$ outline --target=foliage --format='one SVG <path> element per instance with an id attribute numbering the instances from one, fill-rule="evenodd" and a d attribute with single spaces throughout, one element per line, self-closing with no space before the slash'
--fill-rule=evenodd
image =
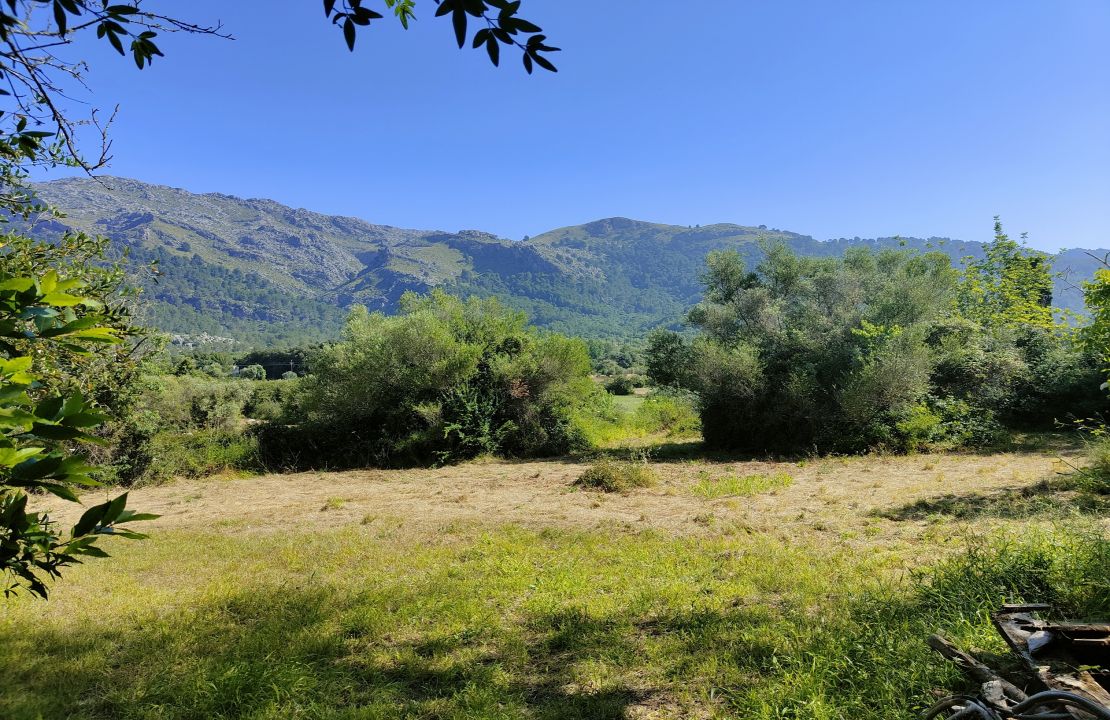
<path id="1" fill-rule="evenodd" d="M 77 503 L 76 489 L 100 484 L 89 475 L 95 469 L 69 448 L 76 444 L 101 442 L 87 431 L 107 420 L 78 390 L 60 393 L 53 388 L 63 383 L 50 381 L 91 354 L 89 346 L 120 344 L 121 337 L 100 302 L 83 294 L 87 285 L 79 278 L 63 277 L 52 269 L 37 277 L 11 273 L 6 263 L 0 271 L 0 390 L 0 556 L 5 596 L 22 589 L 44 598 L 48 596 L 47 580 L 59 577 L 62 567 L 79 562 L 82 556 L 105 557 L 106 553 L 96 545 L 100 535 L 113 534 L 136 539 L 144 536 L 117 526 L 153 517 L 126 510 L 127 494 L 89 508 L 65 538 L 47 514 L 28 511 L 28 491 L 45 491 Z"/>
<path id="2" fill-rule="evenodd" d="M 1106 402 L 1092 391 L 1097 370 L 1093 356 L 1077 343 L 1073 331 L 1055 323 L 1042 291 L 1051 282 L 1043 258 L 1026 254 L 999 231 L 982 262 L 971 263 L 966 273 L 956 273 L 946 256 L 852 249 L 841 259 L 799 258 L 781 246 L 771 247 L 753 273 L 736 252 L 712 253 L 707 260 L 706 297 L 688 316 L 702 334 L 687 347 L 678 336 L 656 335 L 647 357 L 678 357 L 686 369 L 679 382 L 698 393 L 705 439 L 710 445 L 754 451 L 804 452 L 810 450 L 855 452 L 878 447 L 901 450 L 949 446 L 982 446 L 998 442 L 1007 426 L 1049 427 L 1072 414 L 1098 412 Z M 1035 292 L 1022 289 L 1028 281 Z"/>
<path id="3" fill-rule="evenodd" d="M 274 380 L 281 378 L 286 380 L 285 375 L 291 372 L 296 376 L 306 373 L 311 354 L 320 348 L 318 346 L 301 346 L 285 349 L 270 348 L 254 350 L 237 358 L 236 362 L 240 367 L 257 364 L 265 368 L 267 379 Z"/>
<path id="4" fill-rule="evenodd" d="M 697 409 L 697 398 L 688 392 L 679 390 L 657 390 L 651 394 L 635 409 L 631 422 L 634 427 L 649 434 L 662 434 L 668 437 L 688 437 L 700 435 L 701 423 Z"/>
<path id="5" fill-rule="evenodd" d="M 1097 357 L 1104 367 L 1110 367 L 1110 265 L 1103 258 L 1101 267 L 1095 271 L 1094 277 L 1083 285 L 1084 298 L 1091 315 L 1090 321 L 1082 328 L 1082 340 L 1088 351 Z"/>
<path id="6" fill-rule="evenodd" d="M 961 315 L 986 327 L 1009 327 L 1053 329 L 1056 323 L 1052 310 L 1052 279 L 1050 262 L 1046 254 L 1027 249 L 1004 233 L 1000 219 L 995 217 L 993 241 L 985 246 L 985 257 L 981 259 L 967 259 L 958 297 L 958 307 Z"/>
<path id="7" fill-rule="evenodd" d="M 524 315 L 510 311 L 495 300 L 459 300 L 437 291 L 427 297 L 406 295 L 400 316 L 388 317 L 357 308 L 348 320 L 343 342 L 322 349 L 313 360 L 311 376 L 302 380 L 300 397 L 309 436 L 321 432 L 348 437 L 344 444 L 355 457 L 383 462 L 436 457 L 444 462 L 488 453 L 519 456 L 561 454 L 584 444 L 571 416 L 598 391 L 589 377 L 589 360 L 583 343 L 528 328 Z M 318 462 L 335 463 L 337 459 L 321 457 Z"/>
<path id="8" fill-rule="evenodd" d="M 524 67 L 530 75 L 535 65 L 556 73 L 556 67 L 541 53 L 558 52 L 559 48 L 547 46 L 541 28 L 517 15 L 521 3 L 517 0 L 437 0 L 436 18 L 450 15 L 459 48 L 463 48 L 468 39 L 468 25 L 472 17 L 484 26 L 473 34 L 472 48 L 485 47 L 491 61 L 495 66 L 499 64 L 501 45 L 513 46 L 521 50 Z M 382 14 L 368 8 L 362 0 L 324 0 L 325 15 L 341 30 L 348 48 L 354 50 L 358 28 L 367 26 L 374 20 L 383 18 Z M 414 17 L 415 0 L 384 0 L 386 9 L 394 14 L 405 29 Z"/>
<path id="9" fill-rule="evenodd" d="M 625 396 L 633 394 L 634 387 L 633 380 L 629 377 L 625 375 L 621 375 L 610 380 L 605 384 L 605 388 L 608 393 L 614 395 Z"/>
<path id="10" fill-rule="evenodd" d="M 256 364 L 254 365 L 248 365 L 240 370 L 239 377 L 246 380 L 266 380 L 266 371 L 263 366 Z"/>
<path id="11" fill-rule="evenodd" d="M 253 471 L 259 468 L 258 441 L 255 436 L 240 429 L 200 428 L 186 433 L 179 433 L 163 430 L 152 437 L 150 451 L 154 460 L 148 471 L 141 479 L 147 483 L 159 483 L 181 477 L 188 478 L 201 478 L 229 471 Z"/>
<path id="12" fill-rule="evenodd" d="M 624 493 L 633 489 L 651 487 L 657 483 L 658 478 L 645 457 L 635 460 L 620 461 L 605 457 L 595 462 L 574 481 L 574 485 L 587 489 L 611 493 L 615 492 Z"/>
<path id="13" fill-rule="evenodd" d="M 649 379 L 657 386 L 668 387 L 681 387 L 688 382 L 687 374 L 692 358 L 690 346 L 683 336 L 675 332 L 663 329 L 655 329 L 648 337 L 648 347 L 645 352 L 645 362 Z"/>
<path id="14" fill-rule="evenodd" d="M 708 258 L 706 300 L 692 311 L 689 318 L 704 334 L 694 343 L 691 385 L 700 395 L 703 428 L 708 444 L 755 450 L 795 450 L 809 448 L 856 450 L 878 444 L 898 444 L 894 421 L 928 391 L 929 358 L 922 342 L 926 326 L 950 308 L 956 277 L 943 255 L 912 256 L 890 251 L 874 254 L 864 250 L 850 251 L 843 260 L 798 258 L 781 246 L 769 248 L 766 258 L 752 274 L 737 253 L 715 253 Z"/>

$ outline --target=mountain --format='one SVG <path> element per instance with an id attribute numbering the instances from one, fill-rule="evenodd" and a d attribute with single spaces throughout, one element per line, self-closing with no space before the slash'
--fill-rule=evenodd
<path id="1" fill-rule="evenodd" d="M 124 178 L 64 179 L 34 186 L 41 199 L 65 212 L 65 218 L 35 223 L 32 232 L 46 239 L 72 228 L 107 235 L 129 252 L 129 267 L 146 292 L 149 324 L 186 338 L 231 339 L 255 345 L 318 341 L 336 336 L 348 307 L 356 303 L 391 312 L 405 291 L 425 292 L 436 286 L 454 294 L 496 295 L 512 306 L 526 311 L 536 324 L 563 332 L 593 337 L 636 337 L 659 325 L 675 325 L 702 294 L 699 278 L 708 251 L 734 247 L 753 263 L 760 255 L 760 241 L 782 242 L 804 255 L 832 256 L 854 245 L 942 250 L 955 259 L 982 255 L 982 244 L 937 238 L 843 239 L 824 241 L 782 230 L 727 224 L 686 227 L 612 218 L 555 230 L 519 242 L 472 230 L 456 232 L 403 229 L 288 207 L 270 200 L 244 199 L 222 194 L 199 194 Z M 1071 271 L 1057 286 L 1057 304 L 1082 311 L 1081 280 L 1090 277 L 1098 263 L 1079 249 L 1058 254 L 1055 269 Z M 157 263 L 158 275 L 143 272 L 152 263 Z"/>

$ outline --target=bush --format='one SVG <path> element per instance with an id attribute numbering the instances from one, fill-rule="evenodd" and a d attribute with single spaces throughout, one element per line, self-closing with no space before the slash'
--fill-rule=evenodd
<path id="1" fill-rule="evenodd" d="M 604 385 L 607 392 L 613 395 L 626 396 L 633 394 L 634 387 L 632 379 L 623 375 L 611 379 Z"/>
<path id="2" fill-rule="evenodd" d="M 203 429 L 185 433 L 174 431 L 163 431 L 154 436 L 152 444 L 152 461 L 150 470 L 143 479 L 152 482 L 160 482 L 178 477 L 197 478 L 231 470 L 254 470 L 259 468 L 257 440 L 251 435 L 241 432 L 213 429 Z"/>
<path id="3" fill-rule="evenodd" d="M 460 300 L 437 291 L 426 297 L 406 293 L 398 316 L 388 317 L 357 308 L 348 320 L 343 341 L 320 351 L 314 359 L 311 376 L 299 381 L 295 401 L 305 409 L 304 427 L 314 438 L 329 431 L 351 448 L 340 452 L 343 458 L 373 458 L 375 463 L 453 461 L 487 453 L 505 456 L 535 456 L 563 454 L 586 446 L 585 436 L 573 419 L 600 391 L 590 378 L 590 361 L 583 342 L 529 328 L 524 315 L 507 309 L 494 299 Z M 336 457 L 319 457 L 318 463 L 334 465 Z"/>
<path id="4" fill-rule="evenodd" d="M 256 364 L 254 365 L 249 365 L 241 369 L 239 373 L 239 378 L 249 380 L 266 380 L 266 372 L 263 366 Z"/>
<path id="5" fill-rule="evenodd" d="M 590 466 L 573 484 L 579 487 L 610 493 L 615 492 L 625 493 L 632 489 L 650 487 L 657 483 L 657 475 L 645 459 L 634 461 L 617 461 L 604 457 Z"/>
<path id="6" fill-rule="evenodd" d="M 196 376 L 160 376 L 149 381 L 142 398 L 138 404 L 140 410 L 152 413 L 162 428 L 179 430 L 200 429 L 230 431 L 240 428 L 243 416 L 243 410 L 254 388 L 252 384 L 228 379 L 213 379 Z"/>
<path id="7" fill-rule="evenodd" d="M 1082 491 L 1093 493 L 1097 495 L 1110 495 L 1110 438 L 1101 433 L 1088 444 L 1086 465 L 1071 475 L 1069 484 Z"/>
<path id="8" fill-rule="evenodd" d="M 256 382 L 242 409 L 242 414 L 251 419 L 269 422 L 289 422 L 293 413 L 293 400 L 296 390 L 296 380 L 285 380 Z"/>

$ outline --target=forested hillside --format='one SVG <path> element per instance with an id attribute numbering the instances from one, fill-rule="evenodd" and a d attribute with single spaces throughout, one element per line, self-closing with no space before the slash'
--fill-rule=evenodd
<path id="1" fill-rule="evenodd" d="M 424 292 L 436 286 L 456 295 L 498 296 L 510 306 L 526 311 L 538 326 L 590 337 L 634 337 L 660 325 L 675 325 L 699 299 L 705 255 L 712 250 L 734 248 L 752 264 L 765 242 L 782 242 L 801 255 L 834 256 L 853 246 L 937 248 L 957 260 L 983 253 L 979 242 L 907 238 L 819 240 L 783 230 L 727 224 L 685 227 L 612 218 L 556 230 L 516 242 L 478 231 L 447 232 L 393 228 L 347 217 L 328 216 L 266 200 L 243 199 L 221 194 L 201 194 L 119 178 L 76 178 L 36 185 L 40 197 L 67 213 L 62 220 L 37 223 L 35 234 L 53 237 L 68 227 L 109 235 L 118 249 L 129 248 L 131 273 L 146 290 L 148 322 L 170 333 L 221 336 L 256 345 L 309 342 L 335 336 L 348 309 L 356 303 L 392 312 L 405 290 Z M 1056 282 L 1055 303 L 1063 308 L 1083 311 L 1078 284 L 1091 275 L 1097 262 L 1083 251 L 1071 250 L 1059 254 L 1054 268 L 1065 275 Z M 156 261 L 157 273 L 147 270 Z"/>

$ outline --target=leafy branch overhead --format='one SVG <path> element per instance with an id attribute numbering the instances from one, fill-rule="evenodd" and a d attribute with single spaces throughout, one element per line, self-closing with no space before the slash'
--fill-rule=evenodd
<path id="1" fill-rule="evenodd" d="M 501 45 L 516 47 L 521 51 L 523 64 L 528 73 L 532 73 L 535 65 L 555 73 L 558 69 L 543 53 L 557 52 L 561 49 L 546 44 L 547 39 L 539 26 L 517 15 L 521 5 L 521 0 L 435 0 L 437 7 L 435 17 L 450 16 L 459 48 L 466 46 L 471 20 L 482 26 L 472 34 L 472 48 L 485 47 L 491 61 L 496 66 L 500 64 Z M 341 28 L 348 48 L 354 50 L 358 28 L 369 26 L 373 20 L 383 19 L 384 15 L 365 6 L 364 0 L 324 0 L 324 13 L 335 25 Z M 386 7 L 406 29 L 415 17 L 415 0 L 384 0 Z"/>
<path id="2" fill-rule="evenodd" d="M 38 276 L 0 272 L 0 572 L 5 596 L 23 588 L 43 598 L 48 594 L 46 580 L 59 577 L 61 567 L 80 562 L 81 556 L 103 557 L 108 554 L 96 545 L 98 538 L 108 534 L 137 540 L 145 536 L 119 526 L 156 517 L 126 510 L 127 493 L 88 509 L 65 537 L 46 513 L 28 511 L 28 491 L 48 492 L 69 501 L 80 502 L 76 490 L 100 485 L 90 474 L 96 469 L 69 449 L 78 444 L 102 444 L 102 440 L 89 432 L 107 418 L 78 393 L 56 394 L 43 391 L 44 369 L 34 359 L 49 354 L 90 355 L 96 346 L 122 343 L 102 303 L 88 294 L 86 284 L 78 278 L 61 278 L 54 269 Z"/>

